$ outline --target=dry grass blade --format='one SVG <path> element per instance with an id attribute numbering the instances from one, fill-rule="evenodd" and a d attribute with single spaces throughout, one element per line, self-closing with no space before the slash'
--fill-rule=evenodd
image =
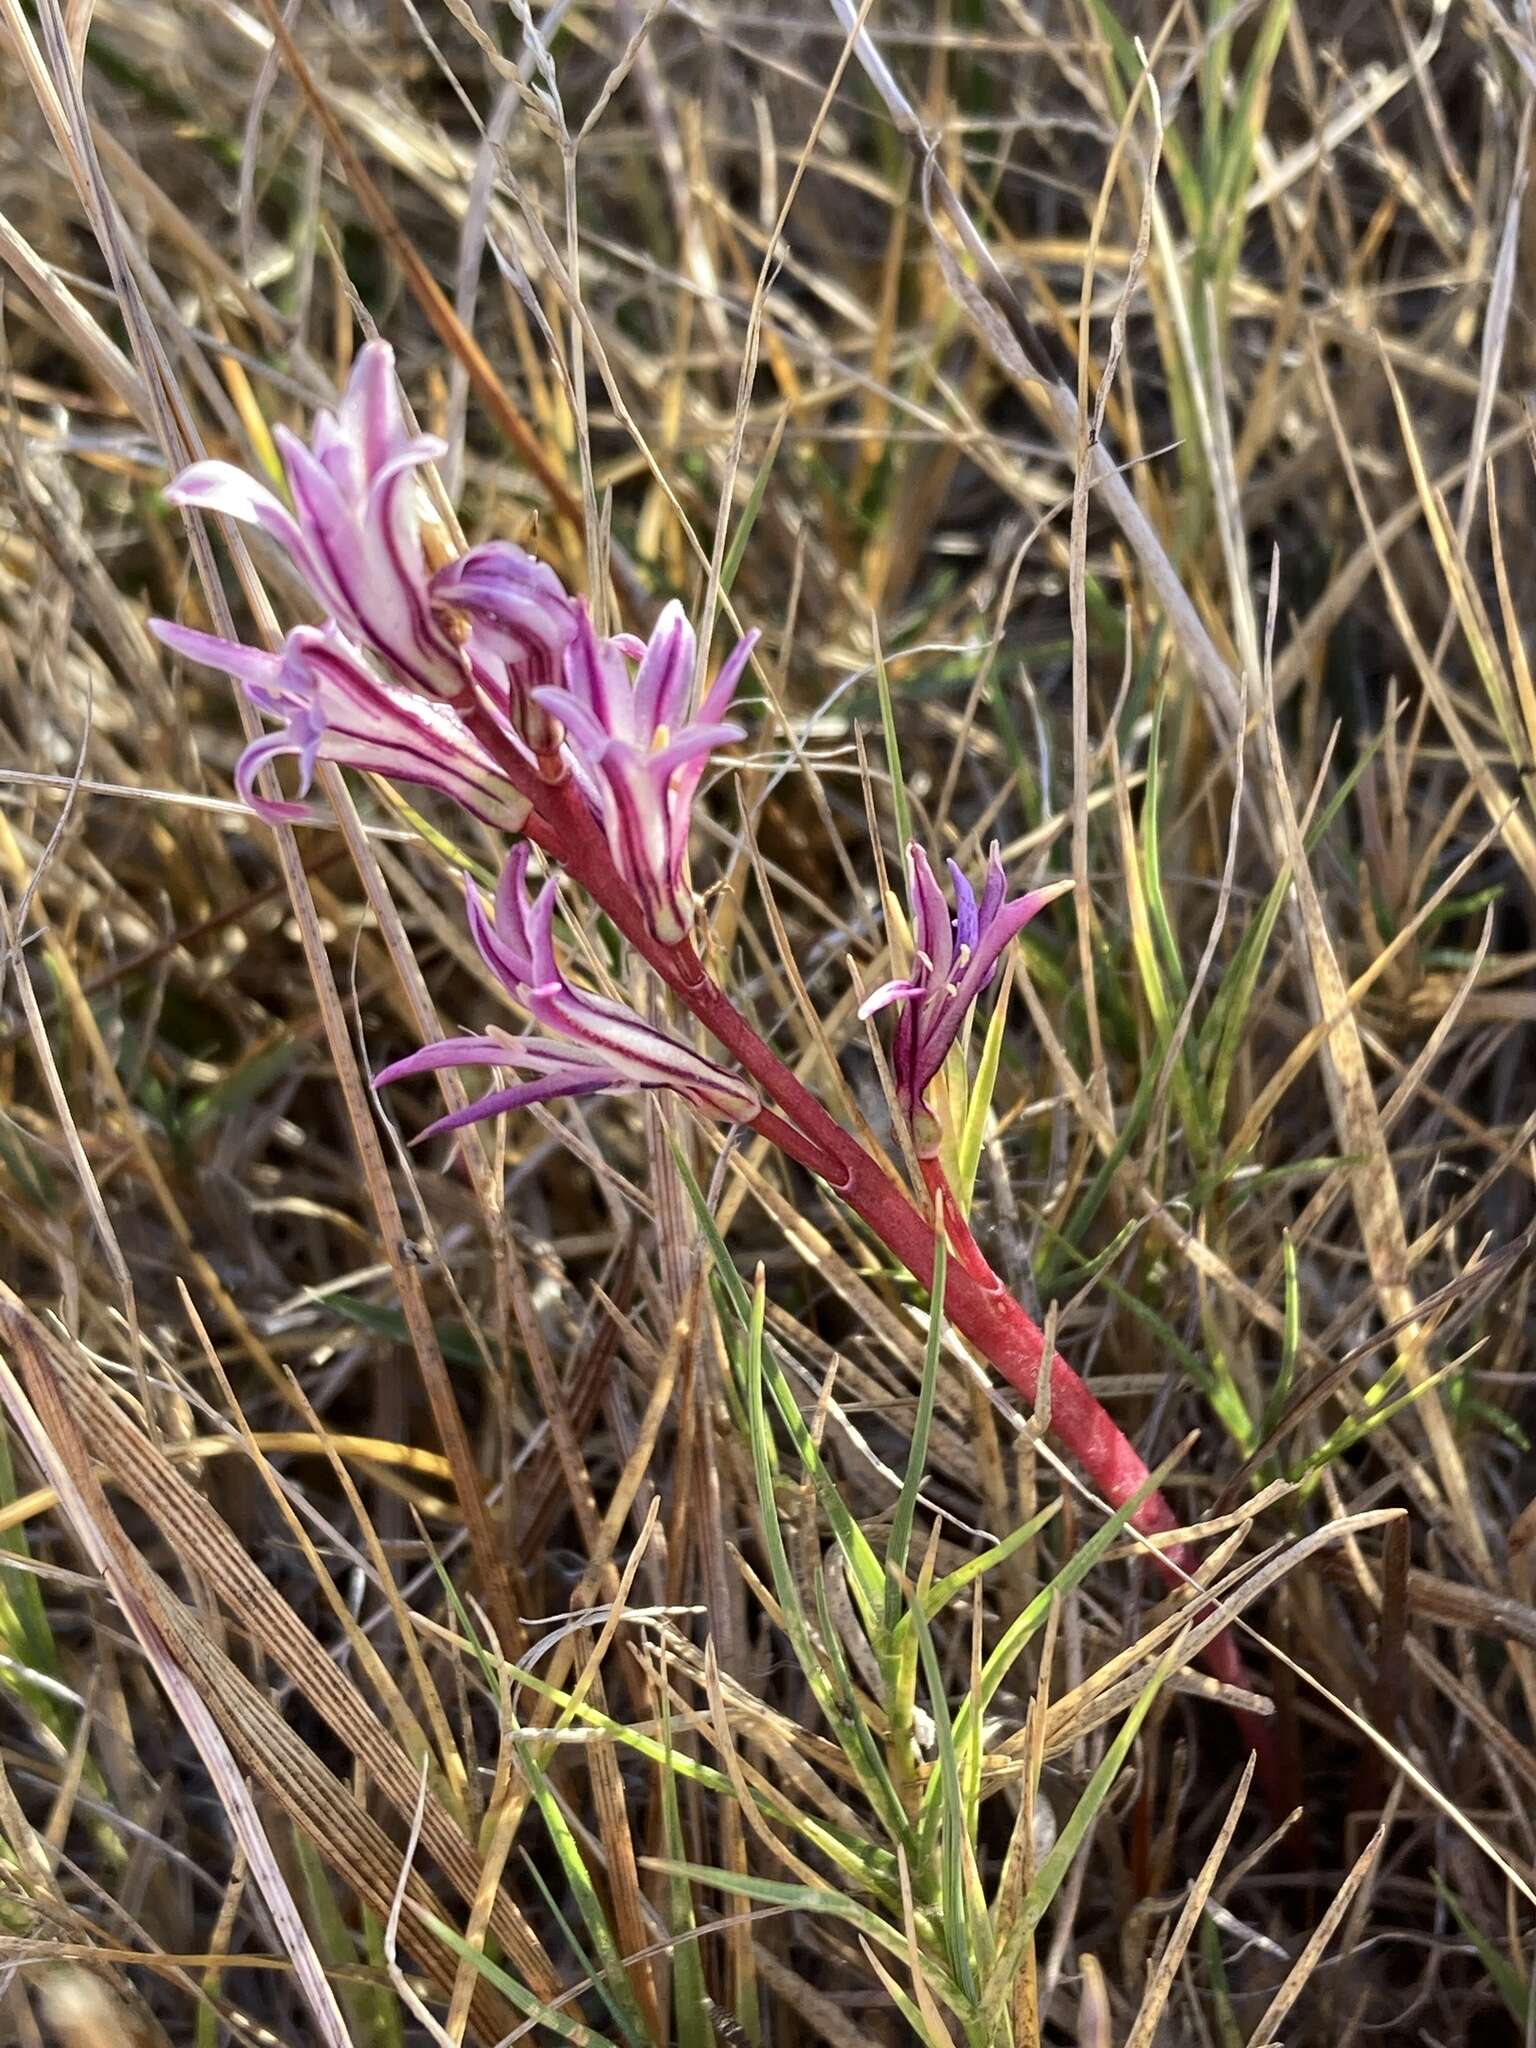
<path id="1" fill-rule="evenodd" d="M 320 2042 L 331 2048 L 353 2048 L 343 2016 L 238 1767 L 197 1679 L 177 1655 L 177 1632 L 151 1575 L 142 1566 L 98 1484 L 74 1417 L 64 1401 L 47 1352 L 36 1340 L 26 1319 L 8 1307 L 4 1315 L 4 1349 L 20 1358 L 25 1394 L 5 1360 L 0 1357 L 0 1390 L 12 1420 L 51 1477 L 78 1538 L 106 1582 L 206 1766 L 301 1985 Z"/>
<path id="2" fill-rule="evenodd" d="M 1385 1840 L 1385 1828 L 1377 1830 L 1346 1875 L 1331 1903 L 1248 2040 L 1248 2048 L 1269 2048 L 1279 2037 L 1280 2029 L 1322 1959 L 1333 1936 L 1345 1916 L 1358 1888 L 1368 1879 Z"/>
<path id="3" fill-rule="evenodd" d="M 1254 1760 L 1250 1757 L 1211 1849 L 1190 1886 L 1188 1896 L 1161 1949 L 1134 2020 L 1124 2040 L 1124 2048 L 1151 2048 L 1188 1946 L 1220 1874 L 1252 1781 Z"/>
<path id="4" fill-rule="evenodd" d="M 45 1354 L 68 1394 L 70 1409 L 111 1476 L 171 1538 L 178 1554 L 195 1560 L 200 1580 L 223 1598 L 228 1610 L 289 1673 L 402 1815 L 414 1811 L 418 1796 L 417 1764 L 390 1738 L 356 1689 L 295 1616 L 265 1574 L 193 1488 L 106 1394 L 89 1366 L 54 1345 Z M 341 1807 L 353 1809 L 349 1827 L 363 1829 L 370 1844 L 366 1855 L 354 1844 L 332 1843 L 337 1866 L 349 1876 L 380 1865 L 387 1876 L 378 1898 L 386 1902 L 394 1887 L 397 1862 L 387 1843 L 270 1708 L 230 1667 L 223 1667 L 230 1699 L 259 1717 L 261 1732 L 249 1735 L 250 1755 L 263 1770 L 286 1758 L 296 1786 L 334 1787 Z M 426 1844 L 467 1900 L 477 1894 L 480 1876 L 473 1850 L 435 1796 L 428 1795 L 422 1824 Z M 514 1902 L 503 1893 L 493 1922 L 496 1933 L 535 1986 L 549 1992 L 555 1981 L 546 1959 Z M 307 1792 L 324 1813 L 327 1794 Z M 39 1338 L 28 1339 L 41 1352 Z"/>
<path id="5" fill-rule="evenodd" d="M 604 2048 L 1099 2043 L 1524 2039 L 1536 1788 L 1536 1403 L 1536 746 L 1531 159 L 1536 47 L 1527 8 L 1050 0 L 513 8 L 0 0 L 0 943 L 0 1324 L 0 2038 L 27 2048 L 215 2048 L 228 2041 L 482 2048 L 535 2036 Z M 244 800 L 240 755 L 274 719 L 150 633 L 159 616 L 272 649 L 317 612 L 265 537 L 166 504 L 167 480 L 207 450 L 274 483 L 373 335 L 389 340 L 410 425 L 449 451 L 421 472 L 432 556 L 510 540 L 553 567 L 605 630 L 685 605 L 702 688 L 735 630 L 761 634 L 730 711 L 747 733 L 700 783 L 690 842 L 700 956 L 779 1056 L 924 1204 L 930 1191 L 899 1083 L 910 1008 L 858 1019 L 862 998 L 913 963 L 897 895 L 907 835 L 975 879 L 995 836 L 1014 890 L 1071 866 L 1077 894 L 1017 935 L 934 1093 L 978 1247 L 1159 1479 L 1177 1529 L 1138 1538 L 1050 1441 L 1057 1400 L 1026 1412 L 792 1141 L 677 1116 L 662 1093 L 553 1099 L 419 1146 L 416 1133 L 501 1083 L 453 1066 L 375 1092 L 369 1071 L 462 1031 L 519 1029 L 463 918 L 463 876 L 492 880 L 509 839 L 432 793 L 319 759 L 307 822 L 268 828 Z M 577 977 L 671 1029 L 667 1000 L 565 874 L 554 935 Z M 1231 1710 L 1272 1754 L 1247 1767 Z"/>
<path id="6" fill-rule="evenodd" d="M 541 479 L 559 516 L 573 521 L 580 515 L 577 501 L 549 462 L 538 439 L 518 412 L 479 344 L 463 326 L 443 290 L 422 260 L 332 112 L 328 97 L 318 86 L 275 0 L 259 0 L 275 44 L 346 172 L 349 183 L 380 235 L 403 266 L 422 305 L 444 341 L 466 367 L 474 387 L 528 467 Z"/>
<path id="7" fill-rule="evenodd" d="M 1284 772 L 1272 688 L 1267 686 L 1262 711 L 1268 734 L 1270 762 L 1277 768 L 1267 794 L 1280 823 L 1308 952 L 1311 992 L 1315 1015 L 1329 1021 L 1323 1064 L 1341 1153 L 1352 1160 L 1350 1187 L 1368 1262 L 1384 1318 L 1398 1329 L 1397 1356 L 1413 1386 L 1422 1385 L 1427 1373 L 1423 1328 L 1416 1316 L 1409 1276 L 1408 1242 L 1394 1166 L 1385 1143 L 1361 1035 L 1307 856 L 1293 799 Z M 1436 1467 L 1471 1557 L 1485 1565 L 1489 1557 L 1488 1538 L 1459 1444 L 1438 1393 L 1431 1390 L 1419 1406 Z"/>

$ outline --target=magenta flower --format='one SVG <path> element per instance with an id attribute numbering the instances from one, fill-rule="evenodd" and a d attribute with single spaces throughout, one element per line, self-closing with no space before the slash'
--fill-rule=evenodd
<path id="1" fill-rule="evenodd" d="M 431 1125 L 423 1137 L 551 1098 L 640 1089 L 671 1089 L 704 1113 L 734 1121 L 751 1121 L 763 1106 L 751 1085 L 638 1018 L 630 1009 L 570 984 L 555 957 L 552 934 L 557 882 L 551 876 L 530 906 L 525 887 L 530 850 L 521 843 L 506 862 L 496 894 L 493 918 L 487 916 L 474 885 L 466 887 L 470 933 L 487 965 L 545 1035 L 516 1036 L 493 1026 L 484 1035 L 449 1038 L 384 1067 L 375 1077 L 375 1087 L 426 1072 L 462 1065 L 521 1070 L 531 1077 L 492 1092 Z"/>
<path id="2" fill-rule="evenodd" d="M 453 696 L 464 686 L 464 666 L 454 638 L 434 615 L 422 545 L 415 470 L 443 454 L 445 444 L 431 436 L 411 436 L 405 426 L 395 378 L 393 350 L 383 342 L 371 342 L 360 352 L 338 410 L 317 413 L 310 448 L 281 425 L 274 431 L 292 501 L 292 510 L 265 484 L 225 461 L 198 462 L 182 473 L 167 493 L 173 503 L 221 513 L 257 525 L 286 550 L 324 610 L 354 639 L 384 658 L 409 682 L 434 695 Z"/>
<path id="3" fill-rule="evenodd" d="M 268 821 L 299 821 L 310 815 L 304 803 L 264 798 L 255 786 L 259 770 L 276 758 L 293 754 L 299 761 L 298 795 L 307 795 L 317 763 L 323 760 L 438 790 L 493 827 L 510 832 L 520 830 L 530 808 L 452 706 L 381 680 L 358 650 L 335 625 L 294 628 L 277 655 L 166 621 L 151 621 L 156 637 L 179 654 L 234 676 L 258 710 L 283 722 L 282 729 L 250 744 L 240 758 L 235 779 L 239 795 Z"/>
<path id="4" fill-rule="evenodd" d="M 577 781 L 603 823 L 611 857 L 620 875 L 639 900 L 652 934 L 663 943 L 678 943 L 690 930 L 693 902 L 686 855 L 694 796 L 711 751 L 745 737 L 742 727 L 722 722 L 758 636 L 749 634 L 730 655 L 695 713 L 690 708 L 698 641 L 679 603 L 667 604 L 647 644 L 626 635 L 599 640 L 583 607 L 565 661 L 565 686 L 538 689 L 535 701 L 562 722 Z"/>
<path id="5" fill-rule="evenodd" d="M 991 846 L 980 903 L 963 872 L 952 859 L 948 864 L 955 891 L 955 910 L 952 916 L 924 850 L 915 840 L 908 845 L 908 883 L 913 922 L 914 960 L 910 975 L 883 983 L 863 1001 L 858 1015 L 864 1019 L 893 1004 L 905 1005 L 892 1037 L 891 1061 L 898 1097 L 921 1154 L 931 1155 L 939 1149 L 939 1124 L 926 1096 L 966 1023 L 973 1006 L 994 977 L 1006 946 L 1042 907 L 1073 885 L 1064 881 L 1008 901 L 999 846 Z"/>
<path id="6" fill-rule="evenodd" d="M 452 700 L 475 685 L 510 729 L 519 730 L 530 690 L 557 679 L 561 657 L 575 630 L 572 602 L 552 571 L 509 543 L 493 542 L 429 574 L 423 546 L 416 470 L 445 452 L 437 437 L 409 434 L 401 408 L 391 347 L 375 340 L 361 350 L 339 408 L 316 414 L 311 447 L 280 425 L 275 432 L 293 508 L 262 482 L 225 461 L 202 461 L 185 470 L 167 492 L 171 501 L 255 524 L 286 550 L 329 618 L 408 683 L 429 695 Z"/>

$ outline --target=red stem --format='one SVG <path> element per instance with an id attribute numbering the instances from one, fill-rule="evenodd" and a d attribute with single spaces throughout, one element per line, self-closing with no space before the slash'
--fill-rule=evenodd
<path id="1" fill-rule="evenodd" d="M 937 1211 L 943 1215 L 949 1244 L 962 1269 L 988 1293 L 999 1291 L 1013 1305 L 978 1244 L 937 1156 L 925 1156 L 920 1162 L 923 1178 Z M 1245 1709 L 1234 1710 L 1239 1726 L 1256 1756 L 1262 1788 L 1277 1818 L 1289 1809 L 1289 1801 L 1272 1728 L 1268 1720 Z M 1222 1683 L 1252 1691 L 1252 1680 L 1232 1630 L 1225 1630 L 1208 1644 L 1201 1658 L 1209 1672 Z M 1071 1449 L 1070 1437 L 1060 1427 L 1054 1403 L 1064 1375 L 1096 1408 L 1100 1406 L 1060 1355 L 1053 1354 L 1050 1426 Z M 1159 1566 L 1176 1584 L 1193 1563 L 1189 1545 L 1179 1545 L 1175 1550 L 1158 1552 Z M 1128 1476 L 1133 1464 L 1145 1479 L 1145 1467 L 1119 1431 L 1121 1463 Z M 1078 1460 L 1092 1476 L 1095 1472 L 1086 1455 L 1077 1451 Z M 1113 1499 L 1113 1482 L 1098 1478 L 1102 1490 Z M 1135 1523 L 1145 1530 L 1150 1526 L 1139 1513 Z M 1147 1504 L 1163 1505 L 1160 1495 L 1152 1495 Z M 1159 1527 L 1175 1526 L 1170 1515 Z M 1116 1507 L 1129 1493 L 1114 1500 Z M 1044 1351 L 1041 1332 L 1038 1350 Z M 1038 1364 L 1034 1376 L 1038 1386 Z"/>
<path id="2" fill-rule="evenodd" d="M 648 931 L 637 902 L 614 869 L 603 834 L 569 779 L 544 783 L 505 746 L 493 724 L 471 713 L 471 721 L 535 808 L 526 831 L 574 877 L 692 1014 L 757 1083 L 784 1116 L 765 1108 L 753 1128 L 827 1183 L 925 1287 L 932 1284 L 935 1227 L 896 1180 L 796 1077 L 707 973 L 691 943 L 663 944 Z M 952 1324 L 1034 1408 L 1044 1347 L 1043 1333 L 992 1272 L 935 1161 L 923 1171 L 942 1213 L 955 1256 L 946 1267 L 944 1310 Z M 1146 1483 L 1149 1469 L 1113 1418 L 1061 1354 L 1053 1351 L 1050 1363 L 1050 1430 L 1111 1506 L 1118 1509 Z M 1281 1797 L 1273 1728 L 1259 1715 L 1237 1715 L 1273 1801 Z M 1210 1642 L 1202 1658 L 1209 1672 L 1223 1682 L 1250 1691 L 1253 1682 L 1230 1629 Z M 1178 1526 L 1162 1493 L 1154 1490 L 1132 1516 L 1133 1527 L 1150 1536 Z M 1174 1585 L 1182 1585 L 1194 1559 L 1188 1544 L 1156 1552 L 1157 1568 Z"/>
<path id="3" fill-rule="evenodd" d="M 675 993 L 797 1127 L 802 1140 L 792 1154 L 815 1170 L 925 1286 L 933 1280 L 934 1226 L 903 1189 L 795 1076 L 707 974 L 690 944 L 664 945 L 648 932 L 637 904 L 614 870 L 600 832 L 577 792 L 566 782 L 541 792 L 540 837 Z M 951 1321 L 1029 1401 L 1034 1401 L 1043 1347 L 1043 1334 L 992 1273 L 967 1229 L 968 1251 L 948 1268 L 945 1307 Z M 1113 1506 L 1119 1507 L 1146 1482 L 1147 1468 L 1116 1424 L 1067 1362 L 1057 1353 L 1051 1363 L 1052 1428 Z M 1137 1527 L 1149 1533 L 1177 1526 L 1161 1494 L 1153 1494 L 1134 1517 Z M 1169 1574 L 1177 1580 L 1182 1556 L 1174 1557 Z M 778 1143 L 780 1131 L 758 1124 Z"/>

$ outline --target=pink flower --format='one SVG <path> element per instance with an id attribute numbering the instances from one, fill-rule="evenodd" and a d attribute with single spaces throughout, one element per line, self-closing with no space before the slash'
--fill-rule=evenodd
<path id="1" fill-rule="evenodd" d="M 519 844 L 506 863 L 497 889 L 493 916 L 488 918 L 473 884 L 466 889 L 471 933 L 484 960 L 520 1007 L 527 1011 L 543 1035 L 516 1036 L 493 1026 L 483 1035 L 446 1039 L 388 1065 L 375 1076 L 375 1087 L 449 1066 L 481 1066 L 522 1071 L 531 1077 L 490 1093 L 430 1126 L 423 1137 L 555 1097 L 670 1088 L 705 1114 L 749 1122 L 763 1106 L 751 1085 L 640 1019 L 632 1010 L 571 985 L 555 957 L 552 932 L 557 886 L 553 876 L 529 905 L 526 889 L 529 848 Z"/>
<path id="2" fill-rule="evenodd" d="M 375 340 L 361 350 L 338 410 L 317 413 L 309 447 L 283 426 L 274 430 L 293 507 L 260 481 L 226 461 L 202 461 L 185 470 L 168 491 L 170 501 L 255 524 L 285 549 L 323 609 L 346 633 L 417 690 L 451 701 L 476 686 L 514 731 L 532 688 L 557 679 L 562 654 L 575 632 L 572 602 L 552 571 L 509 543 L 494 542 L 429 574 L 423 547 L 416 470 L 445 452 L 436 437 L 409 434 L 401 408 L 391 347 Z"/>
<path id="3" fill-rule="evenodd" d="M 239 795 L 268 821 L 302 820 L 310 814 L 303 803 L 264 798 L 255 786 L 259 770 L 274 759 L 293 754 L 299 761 L 299 796 L 307 795 L 319 760 L 438 790 L 493 827 L 510 832 L 520 830 L 530 806 L 501 773 L 495 761 L 452 706 L 381 680 L 360 652 L 335 625 L 295 628 L 277 655 L 159 619 L 151 627 L 162 642 L 184 657 L 234 676 L 258 710 L 283 722 L 281 730 L 254 742 L 242 754 L 235 777 Z"/>
<path id="4" fill-rule="evenodd" d="M 583 607 L 565 661 L 565 686 L 537 690 L 536 701 L 565 725 L 567 748 L 580 785 L 602 820 L 614 866 L 641 903 L 650 931 L 665 944 L 681 941 L 691 929 L 693 902 L 686 855 L 693 800 L 710 753 L 745 736 L 741 726 L 722 722 L 758 636 L 750 634 L 734 649 L 695 713 L 690 706 L 698 641 L 680 603 L 667 604 L 647 644 L 627 635 L 599 640 Z"/>
<path id="5" fill-rule="evenodd" d="M 679 604 L 668 604 L 648 644 L 625 634 L 598 641 L 583 604 L 569 596 L 554 571 L 511 542 L 491 541 L 428 572 L 416 471 L 444 452 L 439 440 L 407 432 L 389 345 L 373 341 L 361 351 L 337 411 L 317 413 L 310 445 L 282 427 L 275 431 L 291 505 L 265 483 L 224 461 L 195 463 L 170 488 L 171 501 L 256 524 L 288 553 L 326 616 L 325 627 L 297 629 L 279 657 L 157 623 L 166 644 L 238 676 L 252 699 L 284 725 L 246 754 L 239 775 L 247 793 L 262 762 L 292 752 L 307 790 L 316 760 L 327 759 L 443 789 L 481 818 L 513 831 L 528 815 L 489 748 L 549 771 L 559 751 L 604 830 L 612 860 L 658 940 L 675 944 L 688 934 L 694 909 L 686 856 L 693 802 L 710 753 L 744 735 L 724 718 L 756 636 L 736 647 L 696 712 L 691 707 L 697 639 Z M 269 817 L 292 817 L 294 806 L 261 804 Z"/>
<path id="6" fill-rule="evenodd" d="M 914 841 L 908 845 L 909 899 L 913 917 L 915 958 L 911 972 L 872 991 L 858 1011 L 862 1019 L 892 1005 L 905 1005 L 892 1037 L 891 1062 L 899 1100 L 921 1153 L 932 1154 L 939 1145 L 939 1125 L 926 1096 L 966 1023 L 973 1006 L 994 977 L 1006 946 L 1045 905 L 1073 885 L 1064 881 L 1008 901 L 1000 850 L 995 842 L 989 853 L 981 902 L 955 861 L 948 864 L 955 891 L 955 910 L 952 916 L 923 848 Z"/>

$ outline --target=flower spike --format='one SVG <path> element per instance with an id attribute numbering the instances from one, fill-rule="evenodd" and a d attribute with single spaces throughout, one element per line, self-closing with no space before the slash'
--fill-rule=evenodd
<path id="1" fill-rule="evenodd" d="M 465 1065 L 521 1070 L 531 1078 L 492 1092 L 431 1125 L 424 1137 L 544 1100 L 602 1092 L 671 1089 L 704 1113 L 738 1122 L 753 1119 L 763 1106 L 752 1085 L 641 1020 L 632 1010 L 570 984 L 555 956 L 552 932 L 557 882 L 551 877 L 530 904 L 526 888 L 529 848 L 520 843 L 506 862 L 489 918 L 472 882 L 465 891 L 471 934 L 486 964 L 543 1033 L 518 1037 L 493 1026 L 486 1034 L 439 1041 L 385 1067 L 374 1078 L 376 1088 L 424 1072 Z"/>
<path id="2" fill-rule="evenodd" d="M 909 976 L 888 981 L 865 998 L 858 1015 L 864 1019 L 891 1005 L 905 1005 L 892 1037 L 891 1062 L 899 1100 L 921 1156 L 932 1156 L 940 1147 L 940 1123 L 926 1097 L 976 1002 L 994 977 L 1006 946 L 1043 907 L 1073 885 L 1068 880 L 1009 900 L 999 846 L 992 844 L 980 900 L 956 862 L 948 862 L 956 904 L 952 915 L 925 852 L 915 840 L 908 845 L 909 898 L 913 917 L 914 961 Z"/>
<path id="3" fill-rule="evenodd" d="M 294 628 L 276 654 L 160 620 L 151 621 L 156 636 L 177 654 L 234 676 L 258 711 L 284 722 L 281 730 L 253 742 L 242 754 L 234 777 L 239 795 L 268 822 L 299 821 L 311 815 L 303 802 L 265 798 L 255 786 L 259 769 L 286 754 L 299 758 L 299 797 L 307 796 L 318 761 L 325 761 L 438 790 L 493 827 L 510 833 L 521 829 L 530 808 L 453 707 L 380 680 L 361 653 L 336 626 Z"/>
<path id="4" fill-rule="evenodd" d="M 567 746 L 580 786 L 602 821 L 614 866 L 641 903 L 650 932 L 665 944 L 679 943 L 689 932 L 694 905 L 686 855 L 694 798 L 710 753 L 744 737 L 743 727 L 723 722 L 758 635 L 750 633 L 731 653 L 695 713 L 690 708 L 698 640 L 679 602 L 667 604 L 647 644 L 624 635 L 599 641 L 584 607 L 578 611 L 575 635 L 565 658 L 565 687 L 538 689 L 534 700 L 565 726 Z"/>

